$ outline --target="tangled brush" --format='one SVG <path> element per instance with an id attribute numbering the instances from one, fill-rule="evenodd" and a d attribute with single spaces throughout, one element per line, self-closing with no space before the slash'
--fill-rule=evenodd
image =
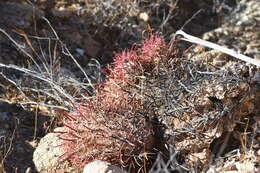
<path id="1" fill-rule="evenodd" d="M 103 83 L 98 85 L 95 96 L 91 98 L 85 103 L 81 103 L 75 107 L 74 111 L 68 113 L 64 113 L 64 117 L 63 124 L 65 128 L 60 137 L 63 141 L 62 147 L 65 152 L 62 158 L 69 161 L 74 166 L 80 167 L 85 164 L 95 160 L 101 160 L 125 167 L 134 172 L 137 170 L 144 172 L 148 169 L 149 165 L 158 152 L 160 143 L 162 143 L 162 136 L 158 121 L 151 110 L 149 112 L 149 106 L 144 102 L 145 95 L 142 95 L 142 84 L 146 79 L 146 75 L 155 75 L 157 66 L 166 58 L 167 46 L 165 42 L 157 35 L 152 35 L 149 39 L 143 42 L 143 46 L 139 48 L 133 48 L 129 51 L 125 51 L 116 55 L 114 62 L 108 69 L 107 80 Z"/>

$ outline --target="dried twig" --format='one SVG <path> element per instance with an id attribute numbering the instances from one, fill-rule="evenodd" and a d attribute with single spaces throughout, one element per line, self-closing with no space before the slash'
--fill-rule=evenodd
<path id="1" fill-rule="evenodd" d="M 181 30 L 178 30 L 176 33 L 176 35 L 180 35 L 184 37 L 180 39 L 182 40 L 198 44 L 211 48 L 217 50 L 234 57 L 251 64 L 253 64 L 259 67 L 260 67 L 260 61 L 256 60 L 244 55 L 237 52 L 231 49 L 229 49 L 211 42 L 203 40 L 199 38 L 188 34 Z"/>

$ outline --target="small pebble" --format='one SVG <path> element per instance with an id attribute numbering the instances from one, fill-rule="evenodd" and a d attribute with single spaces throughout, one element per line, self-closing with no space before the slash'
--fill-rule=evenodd
<path id="1" fill-rule="evenodd" d="M 83 172 L 84 173 L 126 173 L 126 172 L 119 168 L 119 167 L 111 165 L 110 163 L 103 161 L 98 160 L 94 161 L 85 165 Z"/>

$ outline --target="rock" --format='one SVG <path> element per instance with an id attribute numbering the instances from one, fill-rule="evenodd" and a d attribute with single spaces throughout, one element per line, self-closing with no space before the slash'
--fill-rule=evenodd
<path id="1" fill-rule="evenodd" d="M 259 50 L 260 42 L 260 37 L 259 30 L 260 24 L 259 20 L 260 12 L 259 7 L 260 9 L 260 3 L 254 0 L 241 0 L 238 5 L 234 11 L 236 11 L 226 17 L 223 22 L 224 22 L 220 27 L 214 30 L 208 32 L 204 34 L 202 38 L 205 40 L 208 40 L 223 46 L 228 47 L 232 49 L 248 56 L 257 60 L 260 56 Z"/>
<path id="2" fill-rule="evenodd" d="M 87 55 L 91 57 L 96 58 L 101 49 L 101 44 L 93 39 L 89 34 L 84 40 L 84 47 Z"/>
<path id="3" fill-rule="evenodd" d="M 42 173 L 46 173 L 52 171 L 62 170 L 66 170 L 71 169 L 67 167 L 66 163 L 63 163 L 59 162 L 60 160 L 59 156 L 64 153 L 63 152 L 59 147 L 56 146 L 60 145 L 61 140 L 59 138 L 57 133 L 50 133 L 43 138 L 42 138 L 40 142 L 33 155 L 33 160 L 37 171 L 41 172 Z M 110 164 L 110 163 L 103 161 L 97 160 L 87 164 L 84 168 L 83 173 L 126 173 L 125 171 L 116 166 Z M 64 129 L 63 128 L 58 128 L 54 130 L 60 131 Z"/>
<path id="4" fill-rule="evenodd" d="M 53 16 L 61 18 L 68 18 L 72 16 L 73 15 L 73 11 L 71 10 L 69 10 L 62 8 L 58 9 L 52 9 L 51 11 L 53 15 Z"/>
<path id="5" fill-rule="evenodd" d="M 126 172 L 119 168 L 119 167 L 111 165 L 110 163 L 103 161 L 97 160 L 95 161 L 94 161 L 86 165 L 85 166 L 83 172 L 84 173 L 126 173 Z"/>
<path id="6" fill-rule="evenodd" d="M 27 4 L 23 4 L 14 2 L 0 2 L 0 9 L 1 13 L 0 18 L 0 25 L 2 26 L 11 25 L 14 29 L 14 27 L 21 28 L 27 28 L 32 25 L 33 20 L 38 19 L 44 16 L 45 15 L 44 12 L 36 7 Z"/>
<path id="7" fill-rule="evenodd" d="M 63 168 L 66 166 L 66 163 L 61 163 L 60 161 L 60 157 L 63 153 L 63 150 L 58 146 L 61 145 L 61 141 L 62 142 L 60 138 L 58 133 L 50 133 L 48 134 L 40 140 L 40 142 L 38 146 L 34 152 L 33 157 L 33 161 L 37 170 L 38 171 L 42 173 L 46 172 L 50 172 L 50 170 L 54 170 L 58 169 Z M 62 128 L 57 128 L 53 131 L 61 131 L 64 129 Z"/>
<path id="8" fill-rule="evenodd" d="M 239 2 L 239 4 L 234 10 L 234 12 L 227 16 L 223 19 L 223 24 L 219 27 L 202 35 L 202 39 L 210 41 L 219 45 L 223 47 L 227 47 L 237 52 L 258 60 L 260 56 L 259 49 L 260 43 L 259 24 L 258 19 L 259 21 L 260 11 L 256 9 L 260 9 L 260 4 L 253 0 L 243 0 Z M 198 62 L 204 62 L 211 63 L 217 67 L 228 67 L 235 63 L 239 63 L 242 61 L 237 61 L 237 58 L 232 57 L 220 52 L 213 50 L 203 50 L 201 51 L 195 51 L 191 53 L 188 57 Z M 198 48 L 195 47 L 195 50 L 199 50 L 201 46 L 197 46 Z"/>
<path id="9" fill-rule="evenodd" d="M 149 15 L 145 12 L 143 12 L 139 14 L 139 18 L 145 22 L 148 22 L 149 18 Z"/>
<path id="10" fill-rule="evenodd" d="M 81 56 L 82 56 L 86 53 L 85 52 L 84 50 L 80 48 L 76 48 L 75 51 Z"/>
<path id="11" fill-rule="evenodd" d="M 16 121 L 14 117 L 13 115 L 12 117 L 12 113 L 15 113 L 21 111 L 22 109 L 19 105 L 13 104 L 7 103 L 9 102 L 0 101 L 0 144 L 3 137 L 4 138 L 8 136 L 12 133 L 12 129 L 15 127 L 15 123 Z"/>
<path id="12" fill-rule="evenodd" d="M 39 19 L 45 16 L 45 12 L 41 10 L 36 7 L 31 5 L 18 3 L 14 2 L 2 2 L 1 0 L 0 5 L 0 28 L 2 29 L 10 35 L 13 39 L 19 43 L 21 37 L 17 34 L 15 34 L 15 32 L 19 32 L 21 33 L 26 32 L 27 34 L 26 30 L 33 26 L 34 21 L 36 23 L 38 19 Z M 0 57 L 0 62 L 7 64 L 14 64 L 18 62 L 16 61 L 20 61 L 21 57 L 15 49 L 14 45 L 6 35 L 1 32 L 0 33 L 0 48 L 1 52 Z M 23 45 L 23 46 L 26 45 L 24 40 Z M 27 49 L 28 52 L 30 52 L 30 49 Z"/>

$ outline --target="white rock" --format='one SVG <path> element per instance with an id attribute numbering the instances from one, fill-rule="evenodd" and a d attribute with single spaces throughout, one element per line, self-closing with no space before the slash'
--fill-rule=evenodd
<path id="1" fill-rule="evenodd" d="M 34 152 L 33 157 L 33 161 L 37 170 L 38 171 L 42 173 L 46 172 L 50 172 L 52 170 L 63 167 L 62 163 L 58 162 L 60 161 L 60 157 L 63 153 L 62 149 L 58 146 L 60 145 L 62 141 L 61 140 L 58 136 L 60 134 L 56 133 L 49 133 L 41 139 L 39 144 L 35 151 Z M 63 131 L 63 128 L 56 128 L 55 131 Z"/>
<path id="2" fill-rule="evenodd" d="M 114 166 L 109 163 L 104 161 L 97 160 L 95 161 L 94 161 L 86 165 L 85 166 L 83 172 L 84 173 L 127 173 L 118 167 Z"/>
<path id="3" fill-rule="evenodd" d="M 85 54 L 85 50 L 80 48 L 76 48 L 75 50 L 79 55 L 83 56 Z"/>
<path id="4" fill-rule="evenodd" d="M 147 22 L 149 19 L 149 15 L 147 13 L 143 12 L 139 14 L 139 18 L 145 22 Z"/>

